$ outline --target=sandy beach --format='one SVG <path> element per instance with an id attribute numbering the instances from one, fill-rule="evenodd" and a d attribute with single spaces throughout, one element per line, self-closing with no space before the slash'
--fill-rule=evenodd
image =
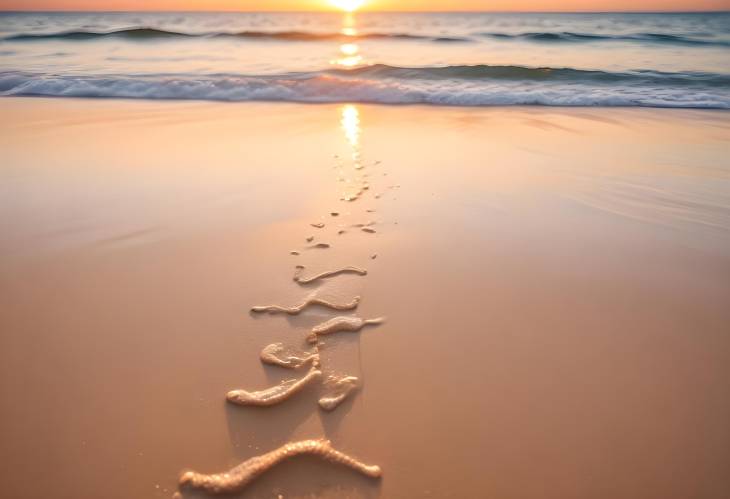
<path id="1" fill-rule="evenodd" d="M 289 460 L 256 480 L 244 497 L 584 499 L 719 499 L 727 496 L 730 453 L 730 122 L 727 111 L 531 107 L 493 108 L 4 98 L 0 103 L 0 233 L 0 398 L 0 476 L 4 498 L 170 498 L 182 470 L 217 473 L 290 441 L 326 437 L 338 449 L 384 470 L 379 481 L 310 457 Z M 261 349 L 278 341 L 295 352 L 307 352 L 310 329 L 336 315 L 385 318 L 384 324 L 322 338 L 322 376 L 357 376 L 360 386 L 331 414 L 316 405 L 328 385 L 315 382 L 276 407 L 241 407 L 225 402 L 230 389 L 260 390 L 306 373 L 261 364 Z M 295 306 L 312 297 L 342 304 L 360 296 L 357 311 L 340 312 L 313 305 L 298 315 L 250 313 L 252 306 Z M 292 280 L 298 264 L 309 275 L 349 266 L 367 269 L 367 275 L 344 274 L 304 286 Z M 210 496 L 183 491 L 184 498 Z"/>

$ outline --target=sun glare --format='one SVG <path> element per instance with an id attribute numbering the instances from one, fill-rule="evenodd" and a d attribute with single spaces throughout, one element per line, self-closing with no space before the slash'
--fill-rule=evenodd
<path id="1" fill-rule="evenodd" d="M 365 0 L 329 0 L 331 4 L 339 9 L 343 10 L 347 12 L 353 12 L 360 8 L 365 2 Z"/>
<path id="2" fill-rule="evenodd" d="M 357 55 L 359 50 L 358 45 L 354 44 L 344 44 L 340 46 L 340 50 L 343 55 L 348 56 L 352 56 Z"/>

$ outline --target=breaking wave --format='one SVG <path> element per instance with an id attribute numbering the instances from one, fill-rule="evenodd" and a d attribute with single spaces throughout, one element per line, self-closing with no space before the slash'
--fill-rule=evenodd
<path id="1" fill-rule="evenodd" d="M 255 31 L 193 33 L 174 31 L 144 27 L 101 32 L 80 30 L 46 33 L 23 33 L 4 37 L 5 41 L 63 40 L 78 41 L 108 38 L 118 38 L 141 41 L 155 39 L 182 38 L 234 38 L 260 40 L 301 41 L 327 41 L 377 39 L 385 39 L 422 40 L 440 42 L 470 42 L 470 38 L 456 37 L 429 36 L 400 33 L 366 33 L 354 35 L 346 35 L 338 32 L 330 33 L 323 33 L 300 31 Z"/>
<path id="2" fill-rule="evenodd" d="M 533 68 L 517 66 L 491 66 L 487 65 L 403 68 L 384 65 L 374 65 L 351 70 L 331 70 L 273 75 L 212 74 L 208 75 L 168 74 L 142 75 L 58 75 L 15 72 L 0 72 L 0 96 L 34 96 L 243 101 L 278 101 L 324 103 L 347 102 L 465 106 L 517 105 L 569 106 L 626 106 L 730 109 L 730 75 L 697 72 L 667 73 L 652 71 L 639 71 L 615 73 L 564 68 Z"/>

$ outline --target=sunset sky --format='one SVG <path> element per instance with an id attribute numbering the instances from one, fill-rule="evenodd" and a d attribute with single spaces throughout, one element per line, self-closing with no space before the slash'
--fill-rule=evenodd
<path id="1" fill-rule="evenodd" d="M 687 10 L 730 10 L 730 0 L 531 0 L 366 0 L 362 10 L 445 11 L 462 10 L 481 11 L 678 11 Z M 0 0 L 0 9 L 5 10 L 212 10 L 268 11 L 281 10 L 298 11 L 321 10 L 337 10 L 329 0 L 72 0 Z"/>

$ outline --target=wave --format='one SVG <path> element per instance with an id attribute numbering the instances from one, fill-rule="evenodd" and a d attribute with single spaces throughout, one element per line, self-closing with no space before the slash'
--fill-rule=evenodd
<path id="1" fill-rule="evenodd" d="M 0 96 L 34 96 L 243 101 L 279 101 L 321 103 L 355 102 L 389 104 L 418 104 L 462 106 L 524 105 L 565 106 L 626 106 L 730 109 L 730 76 L 692 73 L 658 73 L 654 72 L 610 73 L 563 68 L 527 68 L 511 66 L 464 66 L 403 68 L 380 65 L 353 70 L 333 70 L 275 75 L 214 74 L 201 76 L 178 74 L 137 75 L 58 75 L 0 72 Z"/>
<path id="2" fill-rule="evenodd" d="M 479 36 L 502 40 L 522 40 L 540 42 L 561 42 L 565 43 L 580 42 L 613 41 L 655 43 L 659 44 L 697 46 L 697 45 L 730 47 L 730 40 L 719 40 L 661 33 L 640 33 L 628 35 L 610 35 L 569 32 L 531 32 L 514 34 L 494 32 L 477 33 Z"/>
<path id="3" fill-rule="evenodd" d="M 411 79 L 450 79 L 473 80 L 513 80 L 547 82 L 602 83 L 650 84 L 680 86 L 702 86 L 719 87 L 730 86 L 730 75 L 700 72 L 689 72 L 673 73 L 643 70 L 627 72 L 610 72 L 569 68 L 533 67 L 506 65 L 459 65 L 409 68 L 378 64 L 347 70 L 340 69 L 330 70 L 330 73 L 386 78 Z"/>
<path id="4" fill-rule="evenodd" d="M 300 42 L 315 41 L 334 41 L 380 39 L 387 40 L 411 40 L 466 43 L 475 41 L 473 37 L 453 36 L 434 36 L 406 33 L 362 33 L 354 35 L 347 35 L 337 32 L 277 31 L 205 32 L 194 33 L 178 31 L 173 31 L 149 27 L 133 27 L 110 31 L 89 31 L 83 30 L 42 33 L 23 33 L 6 36 L 1 40 L 10 41 L 59 40 L 78 41 L 114 38 L 143 41 L 156 39 L 187 38 L 230 38 L 262 40 L 296 41 Z M 537 32 L 515 33 L 488 32 L 476 33 L 475 36 L 500 40 L 520 40 L 538 42 L 573 43 L 607 41 L 639 42 L 674 45 L 699 46 L 713 46 L 730 47 L 730 40 L 705 38 L 659 33 L 642 33 L 622 35 L 613 35 L 571 32 Z"/>
<path id="5" fill-rule="evenodd" d="M 333 41 L 381 39 L 421 40 L 439 42 L 468 42 L 473 40 L 468 38 L 418 35 L 403 33 L 366 33 L 354 35 L 347 35 L 340 33 L 320 33 L 300 31 L 280 31 L 276 32 L 258 31 L 226 32 L 191 33 L 143 27 L 101 32 L 93 31 L 69 31 L 46 33 L 24 33 L 8 36 L 2 39 L 8 41 L 60 40 L 79 41 L 109 38 L 119 38 L 133 40 L 141 40 L 179 38 L 230 38 L 291 41 Z"/>

